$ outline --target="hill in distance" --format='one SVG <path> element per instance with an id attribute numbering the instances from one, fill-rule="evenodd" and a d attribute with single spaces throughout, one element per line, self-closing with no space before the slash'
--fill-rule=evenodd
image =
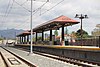
<path id="1" fill-rule="evenodd" d="M 19 29 L 21 30 L 13 29 L 8 29 L 4 30 L 0 30 L 0 38 L 13 39 L 15 39 L 16 35 L 17 35 L 24 31 L 25 30 Z"/>

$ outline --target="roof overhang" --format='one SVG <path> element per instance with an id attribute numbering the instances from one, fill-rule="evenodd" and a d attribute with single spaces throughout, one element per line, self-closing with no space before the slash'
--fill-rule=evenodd
<path id="1" fill-rule="evenodd" d="M 33 29 L 34 32 L 40 32 L 45 31 L 58 29 L 62 27 L 63 26 L 70 26 L 76 24 L 80 23 L 79 22 L 75 20 L 74 20 L 62 15 L 62 16 L 56 18 L 50 21 L 44 23 L 38 26 Z"/>

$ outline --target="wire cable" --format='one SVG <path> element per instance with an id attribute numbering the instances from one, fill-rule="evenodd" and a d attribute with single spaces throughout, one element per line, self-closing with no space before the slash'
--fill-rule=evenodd
<path id="1" fill-rule="evenodd" d="M 35 10 L 32 12 L 34 12 L 33 15 L 34 15 L 45 5 L 48 1 L 45 2 L 45 3 Z M 25 22 L 29 20 L 29 19 L 29 18 L 25 20 L 24 23 L 27 23 Z M 20 24 L 18 27 L 21 26 Z M 22 25 L 24 25 L 23 23 Z"/>
<path id="2" fill-rule="evenodd" d="M 9 10 L 6 16 L 7 18 L 10 13 L 13 7 L 14 3 L 14 1 L 13 1 Z"/>
<path id="3" fill-rule="evenodd" d="M 47 4 L 48 1 L 45 2 L 45 3 L 35 10 L 32 12 L 36 12 L 34 13 L 32 14 L 35 15 L 38 11 L 42 9 L 43 6 Z"/>
<path id="4" fill-rule="evenodd" d="M 7 13 L 10 6 L 10 4 L 11 0 L 9 0 L 6 11 L 5 12 L 4 18 L 5 17 Z"/>
<path id="5" fill-rule="evenodd" d="M 10 2 L 9 0 L 8 6 L 6 10 L 5 14 L 3 18 L 4 23 L 5 22 L 8 16 L 12 9 L 12 7 L 14 3 L 14 0 L 11 5 L 10 7 Z M 9 10 L 8 11 L 8 9 L 9 9 Z"/>
<path id="6" fill-rule="evenodd" d="M 24 2 L 23 4 L 19 4 L 18 2 L 14 0 L 15 3 L 21 7 L 29 12 L 30 12 L 30 10 L 24 7 L 23 6 Z"/>
<path id="7" fill-rule="evenodd" d="M 47 12 L 51 10 L 57 6 L 65 0 L 62 0 L 49 9 L 42 13 L 40 13 L 42 14 L 38 16 L 40 17 L 41 16 Z M 36 12 L 32 14 L 35 15 L 41 8 L 42 10 L 42 7 L 48 2 L 45 2 L 45 3 L 35 10 L 32 12 Z M 30 18 L 26 19 L 24 23 L 20 25 L 16 26 L 17 27 L 21 26 L 25 26 L 25 23 L 28 23 L 26 21 L 30 20 L 28 19 Z M 36 18 L 35 17 L 35 19 L 36 19 Z"/>
<path id="8" fill-rule="evenodd" d="M 62 0 L 55 5 L 49 9 L 42 13 L 40 14 L 42 15 L 51 10 L 64 1 L 65 0 Z"/>
<path id="9" fill-rule="evenodd" d="M 21 5 L 25 5 L 23 4 L 27 3 L 27 0 L 21 4 Z"/>

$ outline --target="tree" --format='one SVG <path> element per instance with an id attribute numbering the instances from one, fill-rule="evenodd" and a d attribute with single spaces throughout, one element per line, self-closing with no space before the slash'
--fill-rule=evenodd
<path id="1" fill-rule="evenodd" d="M 57 37 L 58 35 L 58 31 L 56 30 L 55 29 L 54 33 Z"/>
<path id="2" fill-rule="evenodd" d="M 41 35 L 40 37 L 37 37 L 38 42 L 39 41 L 43 40 L 42 39 Z"/>
<path id="3" fill-rule="evenodd" d="M 66 26 L 65 33 L 66 34 L 68 34 L 68 30 Z"/>
<path id="4" fill-rule="evenodd" d="M 82 30 L 82 38 L 87 38 L 89 36 L 87 32 L 84 30 Z M 81 38 L 81 29 L 79 29 L 76 33 L 77 38 Z"/>
<path id="5" fill-rule="evenodd" d="M 76 38 L 76 32 L 74 31 L 73 30 L 71 34 L 73 38 Z"/>

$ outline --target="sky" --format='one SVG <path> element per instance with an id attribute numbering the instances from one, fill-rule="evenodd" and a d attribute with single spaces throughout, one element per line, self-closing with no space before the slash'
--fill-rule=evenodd
<path id="1" fill-rule="evenodd" d="M 90 35 L 92 30 L 93 32 L 93 29 L 95 29 L 96 24 L 100 24 L 100 0 L 48 0 L 48 2 L 45 0 L 33 0 L 33 26 L 32 24 L 33 28 L 34 28 L 39 25 L 55 18 L 59 16 L 63 15 L 78 21 L 80 22 L 80 19 L 76 18 L 74 18 L 76 14 L 88 15 L 89 18 L 87 19 L 83 19 L 83 29 L 89 33 Z M 15 29 L 19 29 L 30 30 L 30 18 L 31 12 L 30 14 L 31 8 L 30 10 L 31 4 L 30 6 L 31 2 L 30 0 L 0 0 L 0 30 L 6 29 L 10 29 L 14 28 Z M 67 27 L 69 32 L 76 31 L 80 28 L 80 23 L 72 26 L 69 26 Z"/>

